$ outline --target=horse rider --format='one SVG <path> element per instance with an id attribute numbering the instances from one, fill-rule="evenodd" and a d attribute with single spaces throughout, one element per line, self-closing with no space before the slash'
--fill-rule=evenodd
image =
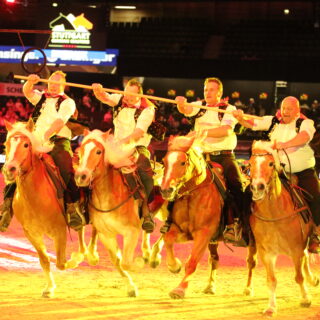
<path id="1" fill-rule="evenodd" d="M 314 226 L 308 249 L 310 253 L 320 253 L 320 184 L 315 169 L 315 158 L 314 153 L 309 144 L 313 137 L 316 130 L 314 124 L 313 120 L 307 118 L 300 113 L 300 109 L 299 100 L 291 95 L 282 100 L 280 112 L 279 110 L 275 116 L 265 116 L 260 119 L 249 120 L 243 118 L 243 112 L 240 110 L 233 112 L 234 117 L 237 118 L 240 124 L 255 131 L 260 130 L 267 131 L 270 140 L 275 142 L 275 147 L 279 152 L 280 161 L 284 164 L 284 172 L 293 173 L 298 177 L 298 186 L 307 191 L 313 197 L 305 197 L 313 217 Z"/>
<path id="2" fill-rule="evenodd" d="M 154 185 L 153 178 L 153 172 L 150 161 L 150 154 L 147 148 L 151 140 L 152 136 L 148 133 L 148 129 L 152 122 L 155 116 L 155 107 L 153 103 L 147 99 L 128 94 L 109 94 L 104 91 L 101 84 L 92 84 L 93 91 L 97 99 L 113 108 L 113 113 L 114 135 L 120 142 L 126 144 L 132 141 L 137 145 L 136 149 L 138 153 L 138 158 L 136 163 L 137 167 L 136 172 L 124 175 L 131 190 L 136 187 L 137 175 L 144 188 L 144 195 L 135 193 L 134 195 L 135 199 L 143 198 L 141 206 L 141 211 L 143 219 L 142 228 L 148 233 L 153 232 L 155 225 L 148 206 L 153 201 L 153 189 Z M 132 79 L 127 82 L 123 92 L 143 94 L 142 84 L 137 79 Z"/>
<path id="3" fill-rule="evenodd" d="M 177 106 L 179 111 L 188 117 L 192 117 L 195 121 L 194 126 L 194 130 L 199 131 L 206 130 L 207 136 L 201 144 L 207 159 L 219 163 L 223 168 L 226 181 L 226 186 L 229 191 L 229 198 L 226 199 L 225 210 L 231 207 L 233 214 L 233 223 L 229 221 L 224 233 L 225 240 L 234 241 L 237 239 L 240 226 L 240 221 L 242 206 L 242 202 L 244 190 L 244 186 L 240 169 L 236 161 L 234 153 L 234 149 L 237 143 L 237 138 L 234 129 L 237 121 L 231 114 L 225 113 L 220 113 L 215 110 L 208 110 L 197 108 L 202 106 L 213 107 L 221 102 L 223 91 L 223 83 L 217 78 L 205 78 L 204 87 L 204 101 L 199 101 L 192 103 L 194 107 L 186 103 L 186 98 L 180 96 L 176 97 Z M 171 223 L 170 214 L 161 231 L 169 228 Z M 225 104 L 223 106 L 230 112 L 236 109 L 233 105 Z M 237 203 L 237 205 L 232 204 Z"/>
<path id="4" fill-rule="evenodd" d="M 50 140 L 54 146 L 50 153 L 64 181 L 66 188 L 64 194 L 64 198 L 66 205 L 66 221 L 71 228 L 78 231 L 85 223 L 85 217 L 79 203 L 80 196 L 80 192 L 74 181 L 74 175 L 72 163 L 71 132 L 66 124 L 76 111 L 76 106 L 74 100 L 64 94 L 66 78 L 66 74 L 61 71 L 55 71 L 48 79 L 59 83 L 60 84 L 48 82 L 47 90 L 41 92 L 34 89 L 34 86 L 40 79 L 38 75 L 34 74 L 29 75 L 23 87 L 23 92 L 26 97 L 35 107 L 32 116 L 35 123 L 35 128 L 34 133 L 41 141 L 46 142 Z M 0 231 L 5 231 L 9 225 L 13 214 L 12 209 L 12 204 L 16 183 L 6 185 L 4 192 L 4 203 L 1 210 Z"/>

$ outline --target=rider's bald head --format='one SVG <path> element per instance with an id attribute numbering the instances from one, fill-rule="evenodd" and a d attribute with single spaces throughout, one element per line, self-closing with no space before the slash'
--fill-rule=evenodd
<path id="1" fill-rule="evenodd" d="M 281 107 L 284 105 L 289 105 L 299 110 L 300 110 L 300 105 L 299 101 L 296 97 L 290 96 L 287 97 L 282 100 Z"/>
<path id="2" fill-rule="evenodd" d="M 296 98 L 292 96 L 287 96 L 289 97 L 284 98 L 281 104 L 281 114 L 282 118 L 285 123 L 289 123 L 293 121 L 295 118 L 299 116 L 300 112 L 300 107 L 299 100 Z"/>

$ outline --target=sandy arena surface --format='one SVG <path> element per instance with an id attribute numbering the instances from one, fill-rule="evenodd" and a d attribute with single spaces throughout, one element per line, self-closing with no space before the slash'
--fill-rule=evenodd
<path id="1" fill-rule="evenodd" d="M 156 270 L 147 265 L 132 273 L 132 277 L 139 291 L 139 296 L 135 298 L 127 297 L 124 283 L 119 274 L 111 264 L 106 251 L 100 242 L 98 248 L 100 256 L 99 264 L 93 267 L 84 262 L 76 270 L 58 271 L 52 262 L 52 268 L 57 287 L 53 298 L 49 299 L 40 297 L 45 284 L 45 279 L 40 267 L 36 252 L 26 239 L 18 222 L 14 219 L 8 232 L 0 234 L 0 320 L 34 320 L 79 319 L 83 320 L 96 319 L 132 319 L 151 320 L 190 319 L 194 320 L 215 319 L 263 319 L 262 310 L 267 306 L 268 293 L 264 268 L 261 263 L 257 266 L 254 276 L 255 293 L 253 297 L 244 296 L 243 291 L 246 281 L 246 248 L 233 248 L 233 252 L 222 243 L 219 248 L 220 266 L 218 271 L 217 290 L 216 295 L 207 295 L 202 292 L 206 286 L 208 278 L 207 253 L 202 259 L 197 271 L 191 280 L 184 300 L 174 300 L 169 297 L 168 292 L 176 287 L 182 278 L 183 270 L 178 274 L 170 274 L 164 260 Z M 294 280 L 294 271 L 291 261 L 285 257 L 279 257 L 277 265 L 278 288 L 277 293 L 278 308 L 277 319 L 298 319 L 311 320 L 320 319 L 320 287 L 310 288 L 310 292 L 313 298 L 311 308 L 300 308 L 300 291 Z M 192 242 L 176 245 L 176 256 L 185 261 L 191 250 Z M 68 256 L 77 249 L 77 236 L 72 232 L 68 239 Z M 312 270 L 319 276 L 320 257 L 312 258 Z M 48 240 L 46 245 L 54 263 L 55 259 L 52 242 Z M 160 222 L 158 222 L 156 231 L 152 235 L 151 239 L 153 243 L 159 235 Z M 85 236 L 88 243 L 90 233 L 90 226 Z M 141 254 L 137 247 L 136 256 Z M 162 255 L 165 259 L 165 249 Z"/>

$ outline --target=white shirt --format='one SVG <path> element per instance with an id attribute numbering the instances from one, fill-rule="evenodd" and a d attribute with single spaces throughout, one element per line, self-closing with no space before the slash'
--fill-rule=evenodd
<path id="1" fill-rule="evenodd" d="M 147 131 L 153 120 L 155 115 L 155 110 L 153 106 L 149 106 L 142 111 L 136 122 L 134 117 L 136 110 L 135 108 L 130 108 L 126 107 L 121 110 L 113 120 L 114 125 L 115 129 L 114 134 L 116 139 L 121 139 L 125 138 L 133 133 L 136 128 L 140 129 L 145 133 L 135 144 L 148 147 L 152 137 Z M 116 105 L 118 104 L 123 95 L 119 94 L 110 94 L 108 98 L 113 101 Z M 141 104 L 141 99 L 134 105 L 138 108 Z"/>
<path id="2" fill-rule="evenodd" d="M 290 160 L 291 168 L 291 173 L 299 172 L 304 170 L 315 166 L 315 161 L 314 152 L 308 143 L 302 146 L 292 147 L 285 150 L 288 156 L 287 157 L 284 151 L 280 150 L 279 153 L 280 161 L 285 164 L 285 171 L 290 173 L 290 169 L 288 158 Z M 286 142 L 292 139 L 300 132 L 306 131 L 310 137 L 309 141 L 311 141 L 316 130 L 315 129 L 313 120 L 309 119 L 303 120 L 301 124 L 300 130 L 296 133 L 296 121 L 298 118 L 292 122 L 287 124 L 283 123 L 275 124 L 274 128 L 270 134 L 270 141 Z M 273 116 L 264 116 L 261 120 L 257 119 L 254 120 L 253 130 L 268 130 L 271 125 Z"/>
<path id="3" fill-rule="evenodd" d="M 74 100 L 70 98 L 63 100 L 58 110 L 56 110 L 56 104 L 59 98 L 46 98 L 43 104 L 39 117 L 36 122 L 34 134 L 43 141 L 45 132 L 49 129 L 55 120 L 60 119 L 66 124 L 75 112 L 76 110 L 76 106 Z M 63 137 L 70 139 L 72 138 L 71 130 L 65 125 L 57 134 L 58 136 Z M 40 100 L 42 96 L 42 93 L 35 89 L 33 97 L 29 101 L 35 106 Z"/>
<path id="4" fill-rule="evenodd" d="M 226 125 L 230 126 L 233 130 L 238 121 L 231 115 L 233 114 L 224 113 L 220 122 L 217 111 L 207 110 L 204 115 L 200 117 L 195 119 L 195 131 L 200 130 L 216 128 Z M 237 144 L 237 139 L 236 135 L 233 131 L 230 135 L 223 137 L 217 137 L 219 138 L 212 137 L 208 137 L 203 140 L 201 147 L 205 153 L 210 153 L 214 151 L 229 150 L 234 150 Z M 197 114 L 201 109 L 194 107 L 192 113 L 187 115 L 189 117 Z M 232 105 L 228 105 L 226 110 L 232 112 L 230 111 L 236 110 L 236 107 Z M 201 106 L 203 102 L 198 101 L 193 103 Z"/>

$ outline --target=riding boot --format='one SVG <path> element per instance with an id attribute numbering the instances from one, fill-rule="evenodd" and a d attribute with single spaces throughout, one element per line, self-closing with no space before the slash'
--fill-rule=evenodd
<path id="1" fill-rule="evenodd" d="M 71 203 L 67 203 L 67 207 L 66 212 L 67 222 L 68 226 L 76 231 L 79 231 L 86 223 L 86 221 L 83 208 L 81 208 L 79 201 L 78 201 Z"/>
<path id="2" fill-rule="evenodd" d="M 235 218 L 233 223 L 226 226 L 225 231 L 224 229 L 223 235 L 224 239 L 229 242 L 238 242 L 242 237 L 242 230 L 241 223 L 239 218 Z"/>
<path id="3" fill-rule="evenodd" d="M 320 253 L 320 224 L 319 226 L 315 226 L 314 224 L 313 228 L 313 232 L 310 237 L 309 242 L 308 251 L 315 254 Z"/>
<path id="4" fill-rule="evenodd" d="M 142 210 L 143 221 L 142 225 L 142 229 L 147 233 L 151 233 L 153 232 L 155 227 L 155 223 L 151 215 L 147 205 L 146 200 L 143 200 L 142 206 L 141 210 Z"/>
<path id="5" fill-rule="evenodd" d="M 13 198 L 9 197 L 7 198 L 5 198 L 1 208 L 0 225 L 0 232 L 5 232 L 7 229 L 11 221 L 13 216 L 13 212 L 12 207 Z"/>
<path id="6" fill-rule="evenodd" d="M 164 224 L 160 229 L 160 233 L 164 234 L 168 232 L 170 228 L 173 221 L 172 216 L 172 214 L 174 202 L 170 201 L 169 203 L 168 201 L 168 207 L 167 205 L 168 212 L 168 216 Z"/>

